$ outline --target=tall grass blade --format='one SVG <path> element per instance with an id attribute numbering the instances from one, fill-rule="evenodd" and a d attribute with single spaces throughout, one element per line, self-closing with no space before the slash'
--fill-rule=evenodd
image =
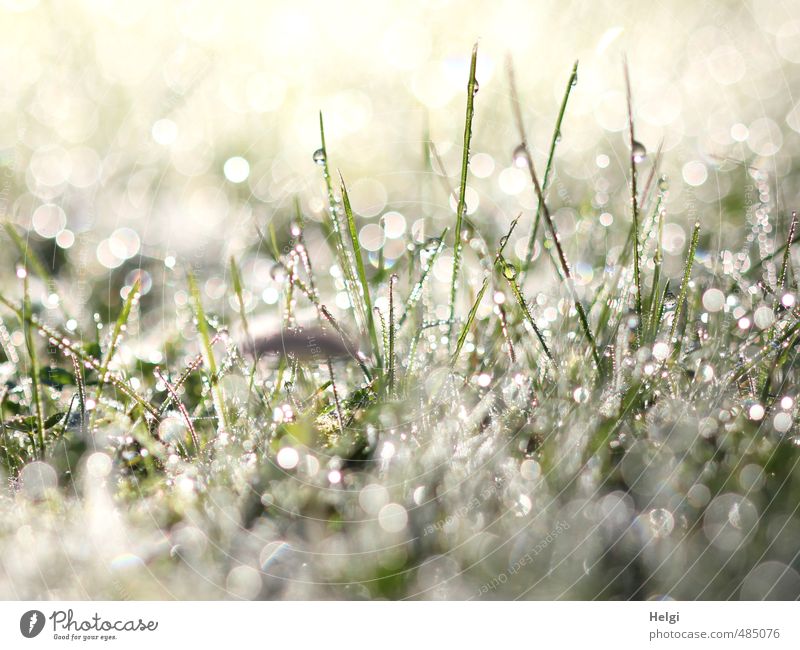
<path id="1" fill-rule="evenodd" d="M 398 275 L 394 274 L 390 277 L 389 286 L 389 335 L 388 358 L 388 368 L 389 378 L 388 382 L 390 395 L 394 396 L 396 367 L 395 360 L 395 351 L 396 325 L 394 313 L 394 289 L 398 279 Z"/>
<path id="2" fill-rule="evenodd" d="M 320 154 L 321 158 L 322 168 L 328 196 L 330 229 L 333 231 L 334 247 L 344 277 L 345 289 L 349 299 L 350 305 L 357 317 L 366 325 L 371 318 L 370 310 L 363 310 L 361 301 L 356 299 L 356 278 L 345 244 L 339 214 L 339 206 L 334 193 L 332 177 L 330 170 L 329 159 L 325 137 L 323 117 L 322 112 L 319 112 L 319 121 L 321 148 L 315 155 Z"/>
<path id="3" fill-rule="evenodd" d="M 686 300 L 689 288 L 690 277 L 699 238 L 700 223 L 697 221 L 694 226 L 690 247 L 685 265 L 681 287 L 670 332 L 670 340 L 675 346 L 674 352 L 677 353 L 680 348 L 680 343 L 676 336 L 678 323 L 680 318 L 683 306 Z"/>
<path id="4" fill-rule="evenodd" d="M 37 352 L 31 324 L 32 314 L 32 306 L 30 298 L 27 268 L 25 269 L 23 279 L 23 289 L 24 293 L 22 314 L 20 319 L 23 330 L 25 342 L 31 364 L 30 376 L 32 387 L 32 397 L 36 422 L 36 431 L 39 455 L 43 458 L 45 450 L 44 436 L 45 430 L 45 423 L 44 402 L 41 389 L 40 371 Z"/>
<path id="5" fill-rule="evenodd" d="M 488 278 L 485 278 L 481 287 L 467 317 L 457 341 L 456 348 L 451 358 L 450 363 L 451 367 L 455 365 L 473 322 L 483 296 L 488 286 Z"/>
<path id="6" fill-rule="evenodd" d="M 432 252 L 423 264 L 422 271 L 420 277 L 411 290 L 404 306 L 404 311 L 398 322 L 399 327 L 405 322 L 409 314 L 421 297 L 426 280 L 432 269 L 436 260 L 443 249 L 445 244 L 445 238 L 449 229 L 445 228 L 437 244 Z"/>
<path id="7" fill-rule="evenodd" d="M 524 318 L 533 330 L 541 345 L 548 359 L 555 365 L 555 361 L 545 340 L 532 315 L 525 299 L 522 294 L 516 279 L 516 270 L 513 266 L 506 262 L 505 258 L 501 255 L 499 261 L 499 265 L 502 271 L 503 276 L 509 284 L 516 301 L 522 312 Z"/>
<path id="8" fill-rule="evenodd" d="M 51 344 L 59 348 L 65 356 L 76 357 L 87 368 L 99 373 L 101 362 L 87 354 L 58 331 L 38 320 L 29 313 L 26 314 L 24 310 L 18 308 L 2 294 L 0 294 L 0 302 L 17 315 L 20 320 L 26 320 L 32 326 L 49 339 Z M 123 381 L 108 372 L 105 380 L 137 404 L 158 422 L 160 418 L 159 410 Z"/>
<path id="9" fill-rule="evenodd" d="M 187 277 L 198 331 L 200 338 L 205 362 L 208 369 L 210 389 L 214 408 L 217 419 L 218 432 L 224 432 L 229 430 L 223 391 L 219 382 L 218 369 L 211 339 L 199 289 L 193 273 L 189 272 Z"/>
<path id="10" fill-rule="evenodd" d="M 571 270 L 561 243 L 560 238 L 546 202 L 543 190 L 536 173 L 528 146 L 527 139 L 522 119 L 519 99 L 513 74 L 509 76 L 511 99 L 519 133 L 520 141 L 519 149 L 526 165 L 538 197 L 541 210 L 558 254 L 559 263 L 565 279 L 565 283 L 578 315 L 581 326 L 590 346 L 592 356 L 598 371 L 602 370 L 601 361 L 595 338 L 593 334 L 584 308 L 575 290 Z"/>
<path id="11" fill-rule="evenodd" d="M 473 47 L 471 59 L 467 91 L 467 100 L 463 144 L 462 161 L 459 192 L 456 214 L 456 220 L 454 238 L 453 269 L 450 289 L 449 310 L 448 318 L 450 322 L 449 329 L 448 346 L 452 338 L 452 329 L 455 316 L 455 306 L 458 277 L 460 269 L 461 255 L 461 235 L 463 218 L 466 210 L 466 193 L 470 146 L 472 134 L 472 125 L 474 113 L 474 99 L 477 87 L 476 76 L 476 67 L 478 46 L 477 42 Z"/>
<path id="12" fill-rule="evenodd" d="M 95 404 L 99 401 L 104 386 L 107 380 L 108 369 L 116 352 L 118 343 L 122 333 L 126 327 L 133 307 L 139 298 L 140 283 L 139 279 L 136 279 L 130 289 L 124 301 L 113 328 L 106 353 L 102 359 L 98 379 L 98 385 L 95 391 Z"/>
<path id="13" fill-rule="evenodd" d="M 577 85 L 578 73 L 578 61 L 576 60 L 571 71 L 558 113 L 551 141 L 542 182 L 542 192 L 547 192 L 552 173 L 555 153 L 556 148 L 561 136 L 561 128 L 567 105 L 572 89 Z M 540 195 L 535 213 L 526 255 L 522 269 L 523 274 L 527 273 L 532 259 L 543 207 L 544 196 Z M 508 71 L 512 79 L 511 84 L 516 85 L 513 81 L 513 68 L 509 62 Z"/>
<path id="14" fill-rule="evenodd" d="M 354 217 L 348 193 L 343 179 L 340 174 L 342 196 L 344 208 L 347 220 L 349 234 L 353 250 L 358 278 L 361 286 L 362 299 L 364 304 L 364 312 L 367 317 L 367 324 L 368 332 L 378 367 L 382 367 L 381 359 L 371 297 L 360 245 Z"/>
<path id="15" fill-rule="evenodd" d="M 635 152 L 640 146 L 635 138 L 632 100 L 631 87 L 627 60 L 623 59 L 623 63 L 626 91 L 630 155 L 630 170 L 631 174 L 630 189 L 631 208 L 632 214 L 634 272 L 635 294 L 635 308 L 638 320 L 637 329 L 637 338 L 641 338 L 643 317 L 641 279 L 641 267 L 639 245 L 639 213 L 637 191 L 637 156 Z"/>
<path id="16" fill-rule="evenodd" d="M 787 272 L 790 266 L 791 256 L 791 243 L 793 242 L 798 220 L 797 212 L 793 211 L 788 235 L 782 262 L 780 273 L 778 279 L 778 290 L 779 292 L 783 290 L 786 284 Z"/>
<path id="17" fill-rule="evenodd" d="M 199 455 L 200 449 L 200 444 L 199 439 L 189 413 L 185 406 L 180 399 L 175 388 L 163 374 L 158 366 L 154 370 L 155 376 L 164 384 L 170 396 L 175 403 L 183 419 L 190 434 L 194 447 L 195 453 Z"/>

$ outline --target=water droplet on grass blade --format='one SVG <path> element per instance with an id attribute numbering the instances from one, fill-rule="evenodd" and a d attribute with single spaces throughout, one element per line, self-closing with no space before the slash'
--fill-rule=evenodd
<path id="1" fill-rule="evenodd" d="M 515 279 L 517 275 L 517 271 L 516 267 L 512 264 L 506 263 L 503 268 L 503 274 L 507 279 L 511 280 Z"/>
<path id="2" fill-rule="evenodd" d="M 324 165 L 326 161 L 325 151 L 321 148 L 316 150 L 313 154 L 313 160 L 315 164 L 320 165 Z"/>
<path id="3" fill-rule="evenodd" d="M 585 387 L 582 386 L 575 389 L 573 393 L 573 399 L 578 403 L 582 403 L 586 402 L 589 398 L 590 394 L 589 390 Z"/>
<path id="4" fill-rule="evenodd" d="M 527 166 L 529 159 L 529 155 L 526 146 L 523 144 L 519 144 L 514 150 L 512 156 L 513 162 L 515 166 L 519 168 L 523 168 Z"/>
<path id="5" fill-rule="evenodd" d="M 435 237 L 427 240 L 424 245 L 423 249 L 425 253 L 431 254 L 435 252 L 441 244 L 441 240 L 437 237 Z"/>
<path id="6" fill-rule="evenodd" d="M 634 163 L 640 163 L 644 161 L 647 155 L 645 147 L 639 142 L 634 140 L 632 146 L 631 155 Z"/>

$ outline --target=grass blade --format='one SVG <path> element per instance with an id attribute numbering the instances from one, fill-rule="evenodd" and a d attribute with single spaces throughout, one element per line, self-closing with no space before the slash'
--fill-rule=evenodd
<path id="1" fill-rule="evenodd" d="M 658 303 L 660 279 L 663 260 L 663 227 L 664 215 L 660 208 L 661 204 L 661 196 L 659 196 L 655 210 L 658 221 L 658 225 L 655 254 L 654 255 L 654 269 L 649 307 L 649 316 L 647 326 L 647 331 L 650 337 L 655 336 L 658 323 L 658 315 L 659 303 Z"/>
<path id="2" fill-rule="evenodd" d="M 35 342 L 31 325 L 32 313 L 32 307 L 30 297 L 27 268 L 23 276 L 23 289 L 24 293 L 22 314 L 20 319 L 24 334 L 24 339 L 31 363 L 30 375 L 32 387 L 32 398 L 36 420 L 37 440 L 40 456 L 44 457 L 45 445 L 44 440 L 45 424 L 44 405 L 41 390 L 40 371 Z"/>
<path id="3" fill-rule="evenodd" d="M 98 403 L 101 394 L 106 381 L 109 366 L 117 349 L 117 345 L 122 332 L 126 326 L 133 306 L 138 301 L 139 295 L 140 283 L 139 279 L 136 279 L 126 297 L 122 307 L 115 323 L 106 353 L 101 362 L 98 380 L 98 385 L 95 392 L 94 402 Z"/>
<path id="4" fill-rule="evenodd" d="M 572 90 L 577 84 L 578 61 L 576 60 L 568 80 L 556 120 L 542 182 L 542 191 L 546 192 L 550 182 L 556 148 L 561 136 L 561 127 L 570 95 Z M 544 197 L 540 194 L 532 226 L 528 247 L 522 271 L 525 275 L 529 268 L 533 255 L 536 238 L 538 232 L 543 205 Z M 509 65 L 509 75 L 513 75 L 513 67 Z"/>
<path id="5" fill-rule="evenodd" d="M 193 273 L 188 272 L 188 282 L 198 328 L 204 355 L 204 359 L 208 369 L 211 394 L 218 425 L 218 432 L 228 431 L 228 425 L 223 392 L 219 380 L 218 371 L 212 344 L 199 290 Z"/>
<path id="6" fill-rule="evenodd" d="M 508 282 L 511 288 L 515 298 L 522 312 L 524 318 L 532 328 L 549 360 L 555 365 L 555 361 L 547 345 L 541 332 L 538 327 L 522 294 L 516 279 L 516 269 L 505 260 L 501 255 L 499 261 L 503 276 Z"/>
<path id="7" fill-rule="evenodd" d="M 353 212 L 345 184 L 340 173 L 341 186 L 343 203 L 348 225 L 348 229 L 353 250 L 358 278 L 361 285 L 362 297 L 364 304 L 364 312 L 367 318 L 367 329 L 374 352 L 378 367 L 382 367 L 372 303 L 364 264 Z"/>
<path id="8" fill-rule="evenodd" d="M 185 406 L 180 399 L 175 388 L 163 374 L 158 366 L 154 370 L 155 376 L 164 384 L 170 396 L 175 403 L 186 425 L 191 437 L 195 450 L 195 454 L 199 454 L 200 450 L 200 443 L 189 413 Z"/>
<path id="9" fill-rule="evenodd" d="M 452 328 L 455 315 L 455 305 L 457 285 L 461 256 L 461 233 L 464 214 L 466 210 L 466 190 L 470 145 L 472 133 L 472 124 L 474 113 L 474 98 L 477 89 L 476 74 L 477 50 L 477 42 L 473 47 L 471 59 L 467 93 L 467 100 L 463 144 L 462 162 L 459 193 L 456 214 L 456 221 L 454 237 L 453 269 L 451 281 L 448 318 L 450 322 L 448 341 L 452 339 Z"/>
<path id="10" fill-rule="evenodd" d="M 679 342 L 676 337 L 677 327 L 681 314 L 682 308 L 686 300 L 691 272 L 699 238 L 700 223 L 697 221 L 694 226 L 689 252 L 685 266 L 683 278 L 680 291 L 670 332 L 670 341 L 674 342 L 675 348 L 674 352 L 678 353 L 680 346 Z"/>
<path id="11" fill-rule="evenodd" d="M 39 321 L 31 315 L 18 308 L 4 296 L 0 293 L 0 302 L 17 315 L 19 319 L 24 319 L 33 327 L 45 336 L 67 356 L 77 358 L 86 368 L 99 372 L 102 363 L 86 353 L 72 343 L 69 339 L 53 328 Z M 123 381 L 111 374 L 107 373 L 106 380 L 122 393 L 138 404 L 141 408 L 149 413 L 157 421 L 161 419 L 158 409 L 140 395 Z"/>
<path id="12" fill-rule="evenodd" d="M 398 280 L 397 274 L 392 274 L 389 281 L 389 335 L 388 358 L 389 378 L 388 383 L 390 395 L 394 395 L 395 375 L 395 349 L 396 327 L 394 312 L 394 288 Z"/>
<path id="13" fill-rule="evenodd" d="M 400 327 L 405 321 L 413 308 L 422 296 L 422 292 L 427 278 L 433 267 L 436 260 L 443 249 L 448 228 L 446 227 L 438 241 L 438 245 L 427 259 L 423 266 L 421 275 L 419 279 L 412 288 L 406 301 L 404 308 L 404 312 L 397 323 Z"/>
<path id="14" fill-rule="evenodd" d="M 793 242 L 798 220 L 797 212 L 793 211 L 788 235 L 779 276 L 778 281 L 778 292 L 782 291 L 785 287 L 787 272 L 788 271 L 791 257 L 791 243 Z"/>
<path id="15" fill-rule="evenodd" d="M 637 330 L 637 338 L 641 338 L 642 319 L 641 265 L 639 247 L 639 216 L 637 190 L 637 175 L 636 168 L 637 160 L 636 150 L 641 147 L 635 138 L 631 89 L 627 59 L 623 63 L 626 89 L 629 135 L 630 157 L 631 181 L 630 185 L 631 195 L 632 222 L 633 234 L 634 279 L 636 292 L 635 307 L 638 319 Z"/>
<path id="16" fill-rule="evenodd" d="M 346 249 L 342 232 L 342 225 L 339 218 L 339 207 L 334 192 L 328 157 L 322 112 L 319 113 L 319 122 L 321 147 L 314 155 L 315 160 L 321 161 L 328 197 L 330 224 L 334 237 L 334 252 L 339 261 L 344 278 L 346 291 L 352 308 L 357 317 L 365 324 L 372 318 L 369 309 L 365 314 L 360 301 L 356 300 L 356 280 L 354 271 Z"/>
<path id="17" fill-rule="evenodd" d="M 521 149 L 522 155 L 538 197 L 540 206 L 558 255 L 559 262 L 564 276 L 566 285 L 577 312 L 582 329 L 590 345 L 592 356 L 598 371 L 602 370 L 601 362 L 595 338 L 591 330 L 585 310 L 576 293 L 570 267 L 561 243 L 560 238 L 545 199 L 543 190 L 536 173 L 528 146 L 524 126 L 522 119 L 519 98 L 512 73 L 509 77 L 512 104 L 519 132 L 520 142 L 518 149 Z M 516 276 L 513 283 L 516 284 Z"/>
<path id="18" fill-rule="evenodd" d="M 471 308 L 457 341 L 456 348 L 451 358 L 450 365 L 454 367 L 473 322 L 479 306 L 488 285 L 488 278 L 484 278 L 482 286 Z"/>

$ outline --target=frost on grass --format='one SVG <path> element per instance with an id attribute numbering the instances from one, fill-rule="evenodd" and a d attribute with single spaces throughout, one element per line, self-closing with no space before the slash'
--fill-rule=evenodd
<path id="1" fill-rule="evenodd" d="M 0 596 L 8 598 L 797 598 L 800 592 L 796 538 L 800 534 L 797 411 L 797 279 L 791 253 L 797 222 L 776 208 L 765 173 L 749 168 L 736 170 L 754 203 L 710 205 L 696 226 L 666 212 L 671 190 L 659 171 L 660 156 L 646 153 L 631 128 L 630 167 L 614 173 L 639 176 L 601 206 L 558 195 L 536 206 L 544 222 L 533 242 L 534 210 L 504 228 L 469 213 L 468 155 L 454 187 L 431 186 L 446 193 L 440 212 L 400 206 L 368 224 L 352 208 L 344 182 L 332 174 L 325 140 L 312 157 L 322 175 L 327 206 L 309 215 L 301 202 L 271 214 L 227 265 L 210 263 L 187 276 L 184 261 L 168 256 L 161 264 L 134 257 L 140 243 L 134 231 L 113 234 L 96 252 L 127 259 L 119 273 L 94 278 L 98 290 L 82 297 L 69 290 L 79 272 L 80 238 L 54 250 L 61 226 L 39 213 L 31 232 L 6 224 L 0 320 L 2 430 L 0 440 Z M 509 162 L 539 184 L 523 131 L 522 142 L 508 142 Z M 720 209 L 748 225 L 739 239 L 710 231 Z M 465 143 L 480 124 L 480 97 L 471 75 Z M 574 207 L 581 239 L 561 236 L 557 207 Z M 234 184 L 247 174 L 240 158 L 229 158 L 223 173 Z M 455 195 L 458 221 L 446 206 Z M 431 164 L 443 171 L 434 147 Z"/>

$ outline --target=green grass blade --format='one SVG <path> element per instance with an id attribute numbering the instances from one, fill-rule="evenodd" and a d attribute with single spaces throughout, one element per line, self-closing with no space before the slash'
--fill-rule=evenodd
<path id="1" fill-rule="evenodd" d="M 640 243 L 639 234 L 639 215 L 637 191 L 637 179 L 636 158 L 634 151 L 638 144 L 635 139 L 631 87 L 627 61 L 624 61 L 624 70 L 628 117 L 631 179 L 630 186 L 633 237 L 634 279 L 636 292 L 635 297 L 635 308 L 638 320 L 637 327 L 637 338 L 640 339 L 643 323 L 642 290 L 641 285 L 641 267 L 639 247 Z"/>
<path id="2" fill-rule="evenodd" d="M 240 318 L 246 339 L 248 343 L 252 342 L 249 329 L 249 325 L 246 313 L 246 309 L 243 296 L 243 288 L 240 271 L 235 259 L 232 255 L 229 262 L 233 288 L 237 299 Z"/>
<path id="3" fill-rule="evenodd" d="M 556 148 L 561 136 L 561 128 L 567 105 L 572 89 L 577 85 L 578 73 L 578 61 L 575 61 L 573 68 L 569 77 L 559 110 L 551 140 L 548 156 L 542 181 L 542 190 L 546 193 L 552 173 L 555 153 Z M 543 203 L 543 199 L 540 195 L 532 226 L 531 232 L 523 268 L 523 274 L 527 273 L 533 256 L 533 252 L 541 218 Z M 509 68 L 510 74 L 513 74 Z"/>
<path id="4" fill-rule="evenodd" d="M 778 281 L 778 290 L 779 292 L 783 290 L 786 282 L 787 272 L 789 268 L 791 256 L 791 244 L 794 238 L 798 220 L 797 212 L 793 211 L 788 235 L 779 276 Z"/>
<path id="5" fill-rule="evenodd" d="M 494 259 L 494 264 L 497 264 L 501 257 L 510 238 L 516 227 L 518 222 L 522 215 L 522 212 L 511 222 L 509 229 L 505 235 L 501 238 L 499 243 L 499 247 Z"/>
<path id="6" fill-rule="evenodd" d="M 360 245 L 353 212 L 345 184 L 340 174 L 342 196 L 345 213 L 356 266 L 356 270 L 361 287 L 364 306 L 364 312 L 366 316 L 368 332 L 378 366 L 382 366 L 372 302 Z"/>
<path id="7" fill-rule="evenodd" d="M 394 288 L 398 280 L 397 274 L 392 274 L 389 281 L 389 333 L 388 360 L 389 378 L 388 383 L 390 395 L 394 395 L 396 366 L 395 365 L 395 351 L 396 325 L 394 313 Z"/>
<path id="8" fill-rule="evenodd" d="M 208 370 L 212 400 L 218 423 L 218 432 L 228 431 L 228 425 L 223 392 L 219 379 L 217 366 L 200 293 L 194 275 L 189 271 L 188 276 L 188 282 L 198 328 L 205 360 Z"/>
<path id="9" fill-rule="evenodd" d="M 30 298 L 27 268 L 23 280 L 24 293 L 22 314 L 20 319 L 24 334 L 24 339 L 31 363 L 30 377 L 32 386 L 32 398 L 36 420 L 37 440 L 40 456 L 44 456 L 45 446 L 44 440 L 45 424 L 44 402 L 41 390 L 40 371 L 35 342 L 31 325 L 32 313 L 32 307 Z"/>
<path id="10" fill-rule="evenodd" d="M 467 101 L 463 143 L 462 163 L 458 203 L 457 204 L 454 241 L 453 267 L 450 291 L 449 308 L 450 334 L 452 334 L 452 325 L 455 315 L 455 307 L 457 284 L 461 258 L 461 234 L 463 219 L 466 209 L 466 192 L 470 145 L 472 134 L 472 125 L 474 113 L 474 97 L 476 93 L 477 84 L 476 79 L 477 43 L 473 46 L 467 91 Z M 453 337 L 449 336 L 449 340 Z"/>
<path id="11" fill-rule="evenodd" d="M 334 192 L 325 137 L 323 117 L 322 112 L 319 112 L 319 122 L 321 149 L 314 155 L 317 160 L 317 154 L 321 155 L 321 161 L 328 197 L 329 211 L 329 225 L 333 233 L 334 253 L 338 260 L 344 277 L 345 289 L 349 299 L 351 307 L 356 315 L 360 318 L 362 323 L 366 324 L 372 318 L 369 312 L 365 313 L 360 300 L 356 300 L 356 282 L 355 273 L 347 252 L 342 231 L 342 225 L 339 218 L 339 207 Z"/>
<path id="12" fill-rule="evenodd" d="M 532 182 L 539 198 L 539 204 L 558 255 L 559 262 L 568 291 L 573 302 L 582 328 L 590 347 L 592 356 L 598 372 L 602 372 L 602 366 L 595 338 L 593 334 L 584 308 L 575 290 L 569 263 L 567 259 L 556 227 L 551 215 L 545 198 L 543 189 L 538 178 L 528 146 L 522 115 L 519 97 L 514 79 L 513 71 L 509 64 L 509 81 L 512 107 L 520 138 L 520 148 Z M 516 275 L 513 281 L 516 285 Z"/>
<path id="13" fill-rule="evenodd" d="M 398 326 L 401 326 L 405 321 L 413 308 L 421 297 L 426 280 L 432 269 L 436 260 L 443 249 L 445 244 L 445 238 L 449 229 L 445 228 L 436 247 L 424 264 L 420 277 L 411 290 L 405 304 L 403 313 L 398 322 Z"/>
<path id="14" fill-rule="evenodd" d="M 455 352 L 452 355 L 450 363 L 451 367 L 455 365 L 473 322 L 483 296 L 488 286 L 488 278 L 485 278 L 481 288 L 471 308 L 457 341 Z"/>
<path id="15" fill-rule="evenodd" d="M 683 278 L 681 287 L 670 332 L 670 340 L 675 346 L 674 352 L 677 353 L 680 348 L 680 343 L 676 336 L 677 328 L 683 306 L 686 300 L 691 272 L 699 238 L 700 223 L 697 221 L 694 226 L 690 247 L 685 266 Z"/>
<path id="16" fill-rule="evenodd" d="M 117 349 L 117 345 L 123 330 L 126 326 L 132 309 L 139 297 L 140 282 L 138 278 L 131 287 L 126 297 L 115 323 L 106 353 L 101 362 L 98 380 L 98 385 L 95 392 L 95 402 L 98 403 L 103 388 L 105 384 L 109 366 Z"/>
<path id="17" fill-rule="evenodd" d="M 516 278 L 516 269 L 505 260 L 501 255 L 499 261 L 499 265 L 503 276 L 509 284 L 516 301 L 522 312 L 524 318 L 532 328 L 542 347 L 548 359 L 555 365 L 555 361 L 546 342 L 531 313 L 526 301 L 523 297 Z"/>
<path id="18" fill-rule="evenodd" d="M 12 223 L 5 221 L 3 227 L 14 245 L 23 257 L 23 265 L 29 270 L 33 270 L 35 274 L 49 285 L 53 285 L 53 278 L 46 268 L 38 255 L 21 237 Z"/>
<path id="19" fill-rule="evenodd" d="M 77 358 L 88 369 L 99 372 L 102 363 L 86 353 L 74 344 L 66 337 L 58 331 L 34 318 L 30 313 L 26 314 L 23 310 L 18 308 L 2 294 L 0 294 L 0 302 L 20 318 L 24 319 L 45 336 L 67 356 Z M 157 421 L 161 418 L 158 409 L 140 395 L 123 381 L 111 374 L 107 374 L 107 382 L 111 383 L 118 390 L 140 406 L 144 410 Z"/>
<path id="20" fill-rule="evenodd" d="M 660 209 L 661 201 L 660 195 L 656 205 L 656 213 L 658 220 L 658 227 L 655 252 L 654 257 L 654 269 L 649 307 L 649 316 L 647 326 L 648 337 L 651 339 L 655 336 L 658 324 L 659 292 L 660 279 L 663 260 L 663 220 L 664 215 Z"/>

